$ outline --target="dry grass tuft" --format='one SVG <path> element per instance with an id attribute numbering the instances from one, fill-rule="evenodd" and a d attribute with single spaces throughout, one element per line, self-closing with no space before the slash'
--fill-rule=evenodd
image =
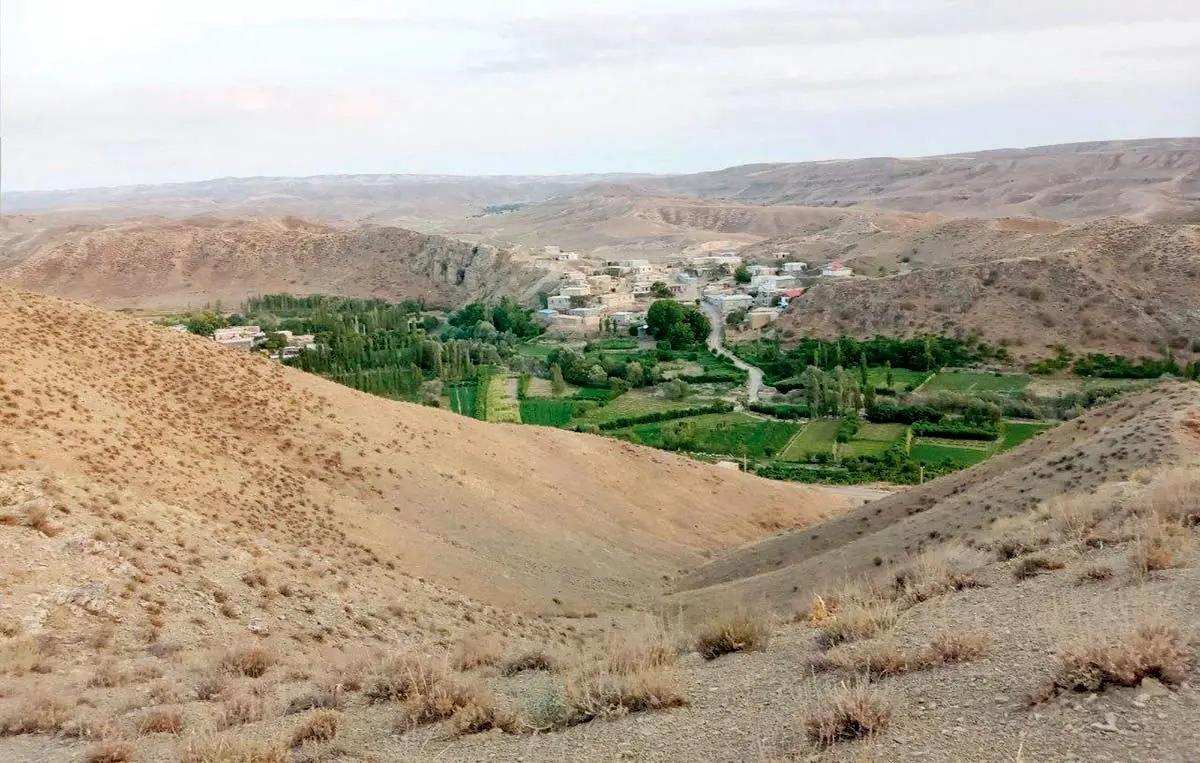
<path id="1" fill-rule="evenodd" d="M 559 660 L 548 652 L 541 649 L 532 649 L 513 656 L 504 661 L 499 668 L 502 676 L 510 677 L 523 672 L 534 671 L 555 672 L 561 669 L 561 664 Z"/>
<path id="2" fill-rule="evenodd" d="M 761 651 L 765 648 L 770 636 L 770 625 L 765 615 L 744 611 L 737 611 L 720 616 L 701 626 L 695 637 L 695 650 L 707 661 L 725 654 L 746 651 Z"/>
<path id="3" fill-rule="evenodd" d="M 327 742 L 335 738 L 339 730 L 342 719 L 342 714 L 334 710 L 318 710 L 302 721 L 293 733 L 290 745 L 293 748 L 299 747 L 307 743 L 320 743 Z"/>
<path id="4" fill-rule="evenodd" d="M 37 733 L 50 733 L 60 731 L 69 719 L 69 710 L 65 704 L 51 697 L 41 696 L 25 701 L 0 723 L 0 735 L 13 735 Z"/>
<path id="5" fill-rule="evenodd" d="M 220 668 L 227 673 L 253 678 L 261 677 L 276 661 L 275 655 L 261 646 L 254 645 L 235 648 L 228 651 L 221 657 L 219 664 Z"/>
<path id="6" fill-rule="evenodd" d="M 47 668 L 47 662 L 48 656 L 43 649 L 39 640 L 32 636 L 20 636 L 0 642 L 0 674 L 21 675 L 32 672 L 45 672 Z"/>
<path id="7" fill-rule="evenodd" d="M 1114 574 L 1112 567 L 1105 565 L 1096 565 L 1090 567 L 1079 575 L 1079 582 L 1083 583 L 1090 582 L 1099 582 L 1108 580 L 1112 578 Z"/>
<path id="8" fill-rule="evenodd" d="M 991 647 L 991 638 L 987 634 L 968 632 L 945 632 L 937 635 L 931 640 L 922 658 L 922 662 L 928 666 L 933 666 L 974 661 L 987 655 Z"/>
<path id="9" fill-rule="evenodd" d="M 1195 542 L 1190 530 L 1176 522 L 1167 520 L 1157 513 L 1152 513 L 1139 520 L 1135 534 L 1136 541 L 1131 552 L 1131 563 L 1134 570 L 1139 576 L 1145 576 L 1151 572 L 1176 568 L 1184 566 Z"/>
<path id="10" fill-rule="evenodd" d="M 115 737 L 102 740 L 85 752 L 83 759 L 84 763 L 128 763 L 134 760 L 134 753 L 132 745 L 125 739 Z"/>
<path id="11" fill-rule="evenodd" d="M 898 596 L 911 605 L 948 593 L 980 585 L 973 574 L 991 560 L 985 552 L 952 542 L 923 554 L 896 574 L 895 587 Z"/>
<path id="12" fill-rule="evenodd" d="M 403 729 L 452 719 L 452 731 L 457 734 L 475 733 L 495 728 L 510 731 L 517 729 L 516 718 L 490 691 L 478 684 L 462 682 L 444 675 L 440 680 L 410 695 L 403 703 L 397 725 Z"/>
<path id="13" fill-rule="evenodd" d="M 810 740 L 819 746 L 828 747 L 838 743 L 877 735 L 888 728 L 892 713 L 891 702 L 866 683 L 860 682 L 850 685 L 843 683 L 819 703 L 819 708 L 805 720 L 805 729 Z"/>
<path id="14" fill-rule="evenodd" d="M 286 747 L 277 742 L 248 739 L 225 733 L 223 734 L 190 738 L 180 752 L 180 763 L 286 763 L 288 755 Z"/>
<path id="15" fill-rule="evenodd" d="M 368 701 L 374 703 L 404 701 L 416 693 L 428 693 L 435 684 L 448 679 L 448 667 L 429 659 L 408 655 L 391 656 L 379 666 L 369 680 L 365 692 Z"/>
<path id="16" fill-rule="evenodd" d="M 1061 691 L 1090 692 L 1102 691 L 1108 686 L 1137 686 L 1146 678 L 1155 678 L 1167 684 L 1178 684 L 1185 680 L 1194 663 L 1194 654 L 1177 626 L 1156 620 L 1146 620 L 1122 633 L 1106 637 L 1081 639 L 1069 644 L 1060 652 L 1058 670 L 1049 688 L 1031 698 L 1035 701 L 1046 699 Z"/>
<path id="17" fill-rule="evenodd" d="M 871 680 L 906 673 L 921 667 L 914 659 L 895 643 L 889 640 L 835 647 L 820 657 L 812 666 L 815 670 L 835 670 L 850 675 L 861 675 Z"/>
<path id="18" fill-rule="evenodd" d="M 866 602 L 855 601 L 839 608 L 831 619 L 822 626 L 818 635 L 818 643 L 826 647 L 871 638 L 894 627 L 898 618 L 898 610 L 894 603 L 882 600 Z"/>
<path id="19" fill-rule="evenodd" d="M 465 671 L 485 666 L 493 666 L 499 664 L 503 658 L 503 653 L 497 637 L 493 634 L 475 633 L 460 639 L 455 646 L 451 659 L 451 664 L 456 670 Z"/>
<path id="20" fill-rule="evenodd" d="M 600 718 L 620 717 L 629 713 L 685 706 L 688 701 L 677 678 L 671 669 L 660 666 L 642 668 L 632 672 L 619 672 L 601 669 L 580 671 L 569 678 L 565 686 L 565 700 L 570 712 L 562 725 L 572 725 Z"/>
<path id="21" fill-rule="evenodd" d="M 165 733 L 178 734 L 182 732 L 184 723 L 182 714 L 178 708 L 155 708 L 148 711 L 139 719 L 137 728 L 140 735 L 159 733 Z"/>
<path id="22" fill-rule="evenodd" d="M 1022 559 L 1013 567 L 1013 575 L 1016 580 L 1022 580 L 1036 576 L 1045 571 L 1060 570 L 1065 566 L 1060 560 L 1043 556 L 1030 556 Z"/>
<path id="23" fill-rule="evenodd" d="M 266 711 L 265 704 L 262 698 L 245 692 L 241 692 L 231 696 L 222 702 L 215 719 L 217 727 L 223 729 L 257 722 L 263 719 Z"/>
<path id="24" fill-rule="evenodd" d="M 1187 527 L 1200 527 L 1200 473 L 1193 469 L 1180 469 L 1168 473 L 1156 482 L 1150 493 L 1150 504 L 1152 512 L 1165 522 Z"/>
<path id="25" fill-rule="evenodd" d="M 648 628 L 643 630 L 617 634 L 609 638 L 604 648 L 603 659 L 607 669 L 616 673 L 629 674 L 674 663 L 679 652 L 668 633 L 658 628 Z"/>

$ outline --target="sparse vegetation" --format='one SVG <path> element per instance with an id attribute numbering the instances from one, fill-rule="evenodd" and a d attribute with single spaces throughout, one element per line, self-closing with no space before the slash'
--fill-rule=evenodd
<path id="1" fill-rule="evenodd" d="M 722 655 L 742 651 L 757 651 L 765 648 L 770 636 L 770 627 L 767 618 L 763 615 L 743 610 L 721 615 L 704 624 L 697 632 L 695 642 L 695 649 L 707 661 Z"/>
<path id="2" fill-rule="evenodd" d="M 1167 684 L 1177 684 L 1185 680 L 1194 663 L 1194 652 L 1176 625 L 1160 620 L 1146 619 L 1122 632 L 1083 637 L 1068 643 L 1060 652 L 1057 670 L 1049 687 L 1032 698 L 1039 701 L 1060 691 L 1087 692 L 1103 691 L 1107 686 L 1136 686 L 1146 678 L 1155 678 Z"/>
<path id="3" fill-rule="evenodd" d="M 874 736 L 886 731 L 890 724 L 892 714 L 891 701 L 864 681 L 850 684 L 842 683 L 832 692 L 815 703 L 816 707 L 805 720 L 805 729 L 810 740 L 818 746 L 827 747 L 840 743 Z"/>

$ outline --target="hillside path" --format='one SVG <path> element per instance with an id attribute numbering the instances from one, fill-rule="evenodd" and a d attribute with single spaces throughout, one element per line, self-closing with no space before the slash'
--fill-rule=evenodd
<path id="1" fill-rule="evenodd" d="M 748 372 L 747 389 L 747 396 L 748 402 L 758 402 L 764 373 L 760 369 L 746 362 L 732 353 L 723 346 L 724 331 L 724 321 L 720 310 L 715 306 L 702 300 L 701 305 L 710 322 L 710 333 L 706 344 L 716 355 L 729 358 L 735 366 Z"/>

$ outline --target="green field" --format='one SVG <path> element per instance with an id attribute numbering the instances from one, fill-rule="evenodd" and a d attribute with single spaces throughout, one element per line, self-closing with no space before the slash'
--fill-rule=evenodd
<path id="1" fill-rule="evenodd" d="M 839 420 L 835 419 L 815 419 L 808 423 L 779 456 L 780 460 L 793 461 L 807 461 L 813 456 L 820 453 L 829 454 L 835 441 L 835 435 Z"/>
<path id="2" fill-rule="evenodd" d="M 574 396 L 576 399 L 606 401 L 613 397 L 613 391 L 607 388 L 603 388 L 582 387 L 576 389 Z"/>
<path id="3" fill-rule="evenodd" d="M 916 460 L 927 465 L 936 465 L 947 461 L 958 467 L 968 467 L 987 459 L 992 450 L 985 448 L 962 447 L 936 442 L 932 442 L 922 439 L 916 439 L 913 444 L 911 450 L 911 456 Z"/>
<path id="4" fill-rule="evenodd" d="M 645 390 L 638 389 L 625 393 L 608 404 L 580 416 L 578 420 L 596 424 L 624 417 L 640 415 L 659 411 L 684 409 L 711 402 L 711 399 L 692 396 L 679 401 L 669 400 L 657 394 L 651 389 Z M 582 394 L 587 388 L 579 390 Z"/>
<path id="5" fill-rule="evenodd" d="M 1005 374 L 1001 375 L 986 373 L 958 372 L 939 372 L 922 388 L 922 392 L 950 391 L 955 392 L 992 392 L 1011 395 L 1018 393 L 1030 383 L 1030 376 L 1023 374 Z"/>
<path id="6" fill-rule="evenodd" d="M 1048 422 L 1036 422 L 1005 420 L 1003 427 L 1003 432 L 1000 445 L 1000 450 L 1006 450 L 1016 446 L 1032 438 L 1041 431 L 1051 428 L 1055 424 Z"/>
<path id="7" fill-rule="evenodd" d="M 450 386 L 446 388 L 451 410 L 462 415 L 474 418 L 476 409 L 476 386 L 472 384 Z"/>
<path id="8" fill-rule="evenodd" d="M 892 368 L 893 383 L 892 388 L 898 394 L 903 394 L 910 384 L 912 389 L 917 387 L 932 374 L 927 371 L 916 371 L 903 368 Z M 886 387 L 886 367 L 868 367 L 868 382 L 874 387 L 881 388 Z"/>
<path id="9" fill-rule="evenodd" d="M 510 378 L 499 373 L 491 376 L 487 383 L 486 392 L 487 398 L 483 407 L 485 421 L 494 422 L 521 423 L 521 417 L 516 398 L 509 394 Z M 475 412 L 479 418 L 480 408 L 479 401 L 476 399 Z"/>
<path id="10" fill-rule="evenodd" d="M 906 436 L 907 426 L 903 424 L 886 424 L 864 423 L 851 441 L 842 445 L 839 452 L 845 457 L 855 457 L 869 455 L 879 455 L 898 442 L 903 442 Z"/>
<path id="11" fill-rule="evenodd" d="M 574 414 L 577 405 L 569 399 L 527 397 L 520 401 L 520 415 L 522 423 L 556 427 L 564 426 Z"/>
<path id="12" fill-rule="evenodd" d="M 527 342 L 516 345 L 516 349 L 519 354 L 541 359 L 546 359 L 549 355 L 558 346 L 545 344 L 537 342 Z"/>
<path id="13" fill-rule="evenodd" d="M 709 414 L 671 421 L 639 425 L 615 432 L 616 435 L 631 434 L 640 443 L 661 448 L 663 440 L 662 433 L 664 427 L 676 427 L 681 423 L 689 423 L 695 427 L 694 437 L 684 449 L 700 452 L 759 458 L 776 454 L 785 446 L 798 429 L 797 425 L 785 422 L 765 420 L 739 413 Z"/>

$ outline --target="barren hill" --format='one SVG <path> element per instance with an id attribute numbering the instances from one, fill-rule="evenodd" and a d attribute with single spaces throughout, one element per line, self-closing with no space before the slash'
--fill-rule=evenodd
<path id="1" fill-rule="evenodd" d="M 1016 356 L 1047 356 L 1049 345 L 1062 343 L 1074 350 L 1157 357 L 1168 344 L 1183 357 L 1195 352 L 1193 341 L 1200 336 L 1200 314 L 1196 297 L 1200 292 L 1200 226 L 1139 224 L 1115 217 L 1041 233 L 976 221 L 958 221 L 898 238 L 883 239 L 859 246 L 851 263 L 869 275 L 876 264 L 891 264 L 901 250 L 917 269 L 907 274 L 817 284 L 785 311 L 778 325 L 784 330 L 812 336 L 856 335 L 975 334 L 994 344 L 1005 343 Z"/>
<path id="2" fill-rule="evenodd" d="M 656 194 L 728 199 L 759 204 L 787 204 L 807 206 L 862 206 L 914 212 L 931 212 L 951 216 L 1029 216 L 1056 219 L 1079 219 L 1117 214 L 1167 222 L 1196 222 L 1200 217 L 1200 138 L 1178 139 L 1114 141 L 986 151 L 917 158 L 878 158 L 746 165 L 713 172 L 644 180 L 639 186 Z"/>
<path id="3" fill-rule="evenodd" d="M 177 221 L 147 221 L 71 227 L 55 234 L 37 230 L 21 231 L 18 218 L 10 218 L 7 251 L 15 264 L 0 270 L 0 280 L 36 290 L 117 307 L 174 307 L 220 300 L 235 304 L 247 295 L 276 292 L 319 293 L 398 299 L 424 298 L 432 303 L 454 303 L 506 294 L 527 297 L 547 273 L 511 260 L 507 254 L 487 245 L 478 246 L 392 227 L 374 226 L 336 228 L 295 218 L 226 221 L 200 218 Z"/>
<path id="4" fill-rule="evenodd" d="M 300 763 L 318 760 L 687 761 L 915 759 L 981 763 L 998 758 L 1188 761 L 1199 744 L 1196 642 L 1200 632 L 1200 386 L 1173 382 L 1107 405 L 968 470 L 848 511 L 811 489 L 761 480 L 623 443 L 553 429 L 490 424 L 362 394 L 275 364 L 89 307 L 0 287 L 0 394 L 0 759 L 19 761 L 63 760 Z M 640 613 L 662 612 L 652 628 Z"/>

